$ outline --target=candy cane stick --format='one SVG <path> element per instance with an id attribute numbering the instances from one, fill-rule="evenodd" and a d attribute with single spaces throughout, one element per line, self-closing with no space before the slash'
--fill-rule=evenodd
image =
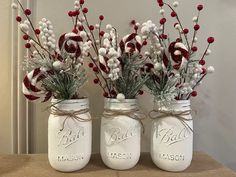
<path id="1" fill-rule="evenodd" d="M 39 82 L 47 76 L 48 72 L 43 68 L 36 68 L 27 74 L 24 79 L 22 85 L 22 91 L 24 95 L 28 100 L 33 101 L 40 100 L 43 102 L 45 102 L 50 99 L 52 95 L 50 92 L 46 92 L 40 89 L 36 86 Z"/>

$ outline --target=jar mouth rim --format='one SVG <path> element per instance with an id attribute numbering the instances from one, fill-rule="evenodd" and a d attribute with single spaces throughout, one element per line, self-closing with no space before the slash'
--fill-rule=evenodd
<path id="1" fill-rule="evenodd" d="M 52 98 L 51 103 L 57 103 L 58 101 L 58 104 L 75 103 L 76 101 L 76 103 L 80 103 L 86 101 L 88 101 L 88 98 L 86 97 L 79 99 L 72 99 L 64 100 Z"/>
<path id="2" fill-rule="evenodd" d="M 190 103 L 190 100 L 178 100 L 175 102 L 172 103 L 178 103 L 176 104 L 180 103 L 181 104 L 182 103 L 184 103 L 182 104 L 187 103 L 185 104 Z"/>
<path id="3" fill-rule="evenodd" d="M 115 98 L 105 98 L 104 101 L 107 102 L 121 103 L 132 103 L 137 101 L 137 99 L 126 99 L 123 101 L 121 101 Z"/>

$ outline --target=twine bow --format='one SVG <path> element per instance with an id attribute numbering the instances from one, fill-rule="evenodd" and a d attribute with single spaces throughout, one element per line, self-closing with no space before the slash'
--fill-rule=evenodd
<path id="1" fill-rule="evenodd" d="M 168 117 L 176 117 L 187 129 L 191 130 L 192 133 L 193 131 L 193 129 L 185 122 L 188 121 L 192 121 L 192 119 L 188 119 L 184 117 L 187 116 L 191 114 L 191 110 L 181 111 L 169 111 L 157 110 L 153 110 L 149 112 L 149 117 L 152 119 L 158 119 Z"/>
<path id="2" fill-rule="evenodd" d="M 143 134 L 145 130 L 144 127 L 143 123 L 144 122 L 140 121 L 146 118 L 146 115 L 145 114 L 140 112 L 138 109 L 128 110 L 111 110 L 105 109 L 103 115 L 104 118 L 111 119 L 118 116 L 126 116 L 132 119 L 137 120 L 141 125 L 143 130 Z"/>
<path id="3" fill-rule="evenodd" d="M 89 112 L 89 109 L 84 109 L 76 111 L 68 111 L 62 110 L 55 106 L 52 106 L 54 109 L 53 108 L 51 114 L 59 117 L 60 116 L 66 116 L 66 120 L 65 118 L 62 125 L 62 129 L 59 130 L 62 131 L 63 131 L 65 126 L 65 124 L 68 118 L 70 118 L 79 122 L 88 122 L 92 120 L 91 118 L 86 119 L 79 116 L 79 115 L 84 114 Z"/>

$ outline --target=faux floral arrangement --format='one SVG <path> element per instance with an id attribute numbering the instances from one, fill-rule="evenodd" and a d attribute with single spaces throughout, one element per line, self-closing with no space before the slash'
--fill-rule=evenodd
<path id="1" fill-rule="evenodd" d="M 141 77 L 141 69 L 144 62 L 141 52 L 144 45 L 141 37 L 137 34 L 138 26 L 135 25 L 134 32 L 123 37 L 121 41 L 118 41 L 118 34 L 116 28 L 109 24 L 106 25 L 106 30 L 102 30 L 102 23 L 104 19 L 103 15 L 99 16 L 99 23 L 94 25 L 90 24 L 87 17 L 88 8 L 84 7 L 84 1 L 80 0 L 79 6 L 78 10 L 81 10 L 80 16 L 76 16 L 73 10 L 68 13 L 72 19 L 76 17 L 75 22 L 79 27 L 79 30 L 75 29 L 75 32 L 80 34 L 84 39 L 85 37 L 87 41 L 91 41 L 91 49 L 88 54 L 88 56 L 90 59 L 89 67 L 93 70 L 95 76 L 94 83 L 99 85 L 103 91 L 103 96 L 109 98 L 116 98 L 120 100 L 129 99 L 135 98 L 138 94 L 142 95 L 144 93 L 141 89 L 145 83 L 149 76 Z"/>
<path id="2" fill-rule="evenodd" d="M 76 99 L 80 98 L 79 89 L 83 86 L 87 79 L 83 65 L 84 58 L 88 56 L 91 45 L 91 41 L 87 40 L 82 34 L 77 32 L 78 27 L 76 23 L 73 24 L 73 31 L 62 35 L 57 42 L 51 21 L 44 18 L 38 23 L 40 27 L 36 28 L 33 24 L 31 18 L 31 10 L 23 7 L 21 3 L 17 0 L 18 4 L 14 3 L 12 5 L 13 9 L 21 8 L 26 20 L 23 21 L 23 17 L 17 15 L 16 20 L 19 24 L 20 29 L 23 34 L 22 38 L 25 42 L 25 48 L 28 49 L 29 53 L 23 64 L 24 67 L 28 72 L 23 81 L 22 87 L 25 97 L 31 101 L 40 100 L 43 102 L 48 101 L 52 96 L 57 99 L 63 100 L 70 99 Z M 75 9 L 72 13 L 75 18 L 78 19 L 80 2 L 76 1 L 75 5 Z"/>
<path id="3" fill-rule="evenodd" d="M 207 40 L 207 46 L 203 54 L 199 57 L 197 54 L 198 50 L 197 43 L 197 34 L 200 29 L 199 21 L 200 17 L 200 13 L 203 9 L 203 5 L 197 5 L 198 15 L 193 18 L 193 35 L 189 36 L 190 30 L 184 27 L 176 10 L 179 4 L 176 0 L 173 4 L 173 6 L 161 0 L 157 0 L 158 4 L 160 7 L 160 13 L 162 17 L 160 20 L 160 26 L 158 26 L 151 21 L 144 22 L 141 29 L 142 38 L 146 40 L 148 44 L 148 48 L 145 55 L 148 59 L 144 68 L 143 69 L 143 75 L 150 75 L 150 78 L 147 80 L 146 85 L 151 91 L 155 98 L 159 103 L 166 104 L 176 100 L 187 100 L 191 97 L 196 97 L 197 95 L 196 87 L 201 84 L 203 79 L 209 74 L 214 72 L 214 68 L 212 66 L 206 67 L 206 57 L 211 54 L 210 46 L 214 41 L 214 37 L 209 37 Z M 165 26 L 166 26 L 167 20 L 165 17 L 165 12 L 164 8 L 166 5 L 170 10 L 170 15 L 177 21 L 174 25 L 178 36 L 175 40 L 171 40 L 167 34 Z"/>
<path id="4" fill-rule="evenodd" d="M 101 29 L 104 18 L 103 14 L 99 16 L 99 23 L 95 25 L 89 24 L 87 16 L 88 8 L 84 6 L 85 0 L 75 1 L 75 8 L 68 12 L 68 16 L 72 18 L 73 22 L 73 27 L 72 32 L 64 34 L 56 41 L 53 29 L 52 23 L 48 20 L 44 18 L 39 22 L 39 28 L 35 28 L 30 18 L 31 10 L 23 7 L 21 3 L 17 0 L 20 8 L 25 14 L 26 20 L 22 22 L 22 17 L 17 16 L 16 19 L 23 34 L 23 38 L 26 42 L 25 47 L 29 50 L 30 54 L 26 59 L 24 63 L 25 68 L 29 71 L 23 82 L 23 92 L 26 97 L 32 101 L 40 99 L 45 102 L 53 96 L 58 99 L 74 99 L 79 97 L 78 89 L 86 82 L 85 72 L 82 65 L 84 58 L 88 57 L 90 60 L 89 66 L 94 72 L 95 76 L 94 83 L 99 85 L 104 91 L 104 97 L 111 98 L 118 98 L 119 100 L 132 99 L 139 95 L 143 94 L 142 88 L 149 76 L 141 77 L 141 69 L 144 62 L 141 52 L 144 44 L 141 37 L 137 34 L 138 26 L 136 25 L 133 32 L 124 37 L 119 42 L 117 30 L 110 24 L 106 25 L 106 32 Z M 12 8 L 17 9 L 17 4 L 13 3 Z M 40 88 L 35 86 L 40 84 Z"/>

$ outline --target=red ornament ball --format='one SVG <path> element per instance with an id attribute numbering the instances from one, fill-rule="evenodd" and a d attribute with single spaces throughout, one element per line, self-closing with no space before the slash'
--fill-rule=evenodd
<path id="1" fill-rule="evenodd" d="M 203 75 L 207 73 L 207 72 L 206 68 L 202 68 L 202 73 L 200 74 L 204 74 Z"/>
<path id="2" fill-rule="evenodd" d="M 112 90 L 111 93 L 112 95 L 116 96 L 117 94 L 115 90 Z"/>
<path id="3" fill-rule="evenodd" d="M 104 91 L 103 96 L 107 98 L 108 97 L 108 93 L 106 91 L 105 93 Z"/>
<path id="4" fill-rule="evenodd" d="M 139 90 L 139 95 L 143 95 L 144 93 L 144 91 L 143 90 Z"/>
<path id="5" fill-rule="evenodd" d="M 102 37 L 104 36 L 105 32 L 104 31 L 100 31 L 99 35 Z"/>
<path id="6" fill-rule="evenodd" d="M 130 23 L 133 25 L 137 24 L 136 23 L 135 19 L 134 21 L 133 19 Z"/>
<path id="7" fill-rule="evenodd" d="M 202 6 L 201 4 L 197 6 L 197 8 L 199 11 L 203 10 L 203 4 Z"/>
<path id="8" fill-rule="evenodd" d="M 167 39 L 169 37 L 165 34 L 161 34 L 161 36 L 159 36 L 163 39 Z"/>
<path id="9" fill-rule="evenodd" d="M 200 25 L 197 24 L 194 26 L 194 30 L 197 31 L 200 29 Z"/>
<path id="10" fill-rule="evenodd" d="M 195 52 L 199 49 L 195 46 L 193 46 L 191 50 L 194 52 Z"/>
<path id="11" fill-rule="evenodd" d="M 29 9 L 25 9 L 24 13 L 26 14 L 24 15 L 31 15 L 31 10 Z"/>
<path id="12" fill-rule="evenodd" d="M 197 91 L 193 91 L 191 94 L 192 97 L 196 97 L 198 95 Z"/>
<path id="13" fill-rule="evenodd" d="M 177 38 L 176 41 L 177 42 L 182 42 L 182 39 L 181 38 Z"/>
<path id="14" fill-rule="evenodd" d="M 69 11 L 68 14 L 68 16 L 72 17 L 73 15 L 73 11 Z"/>
<path id="15" fill-rule="evenodd" d="M 83 26 L 79 26 L 79 31 L 83 31 L 84 29 L 84 27 Z"/>
<path id="16" fill-rule="evenodd" d="M 162 18 L 160 21 L 160 25 L 161 23 L 162 25 L 166 23 L 166 18 Z"/>
<path id="17" fill-rule="evenodd" d="M 39 29 L 35 29 L 35 34 L 39 35 L 41 32 Z"/>
<path id="18" fill-rule="evenodd" d="M 189 32 L 189 28 L 188 30 L 187 28 L 183 30 L 184 34 L 188 34 Z"/>
<path id="19" fill-rule="evenodd" d="M 99 71 L 98 67 L 94 67 L 93 70 L 93 71 L 97 73 Z"/>
<path id="20" fill-rule="evenodd" d="M 16 19 L 17 22 L 21 22 L 22 20 L 23 19 L 19 16 L 17 16 Z"/>
<path id="21" fill-rule="evenodd" d="M 72 12 L 73 16 L 77 16 L 81 13 L 77 10 Z"/>
<path id="22" fill-rule="evenodd" d="M 29 38 L 29 37 L 26 33 L 24 36 L 23 34 L 23 39 L 26 40 L 30 39 Z"/>
<path id="23" fill-rule="evenodd" d="M 205 63 L 206 63 L 204 59 L 201 59 L 199 62 L 200 65 L 205 65 Z"/>
<path id="24" fill-rule="evenodd" d="M 94 83 L 97 84 L 99 83 L 99 79 L 97 77 L 95 80 L 94 78 Z"/>
<path id="25" fill-rule="evenodd" d="M 215 40 L 214 37 L 210 37 L 207 39 L 208 43 L 212 44 L 210 43 L 214 43 Z"/>
<path id="26" fill-rule="evenodd" d="M 78 34 L 78 31 L 75 27 L 72 31 L 73 33 Z"/>
<path id="27" fill-rule="evenodd" d="M 143 41 L 143 46 L 146 46 L 147 45 L 147 41 L 145 41 L 147 40 Z"/>
<path id="28" fill-rule="evenodd" d="M 84 0 L 80 0 L 80 3 L 81 5 L 84 4 Z"/>
<path id="29" fill-rule="evenodd" d="M 176 17 L 177 15 L 175 11 L 172 11 L 171 13 L 171 17 Z"/>
<path id="30" fill-rule="evenodd" d="M 89 66 L 91 68 L 93 68 L 94 64 L 93 63 L 89 63 L 88 67 Z"/>
<path id="31" fill-rule="evenodd" d="M 92 25 L 90 25 L 89 28 L 92 32 L 94 30 L 94 26 Z"/>
<path id="32" fill-rule="evenodd" d="M 31 44 L 30 43 L 26 43 L 25 46 L 25 48 L 31 48 Z"/>
<path id="33" fill-rule="evenodd" d="M 157 2 L 161 8 L 163 5 L 164 5 L 163 0 L 157 0 Z"/>
<path id="34" fill-rule="evenodd" d="M 102 15 L 100 15 L 99 18 L 102 22 L 104 20 L 104 16 Z"/>
<path id="35" fill-rule="evenodd" d="M 83 8 L 82 12 L 83 10 L 83 13 L 88 13 L 88 8 Z"/>

